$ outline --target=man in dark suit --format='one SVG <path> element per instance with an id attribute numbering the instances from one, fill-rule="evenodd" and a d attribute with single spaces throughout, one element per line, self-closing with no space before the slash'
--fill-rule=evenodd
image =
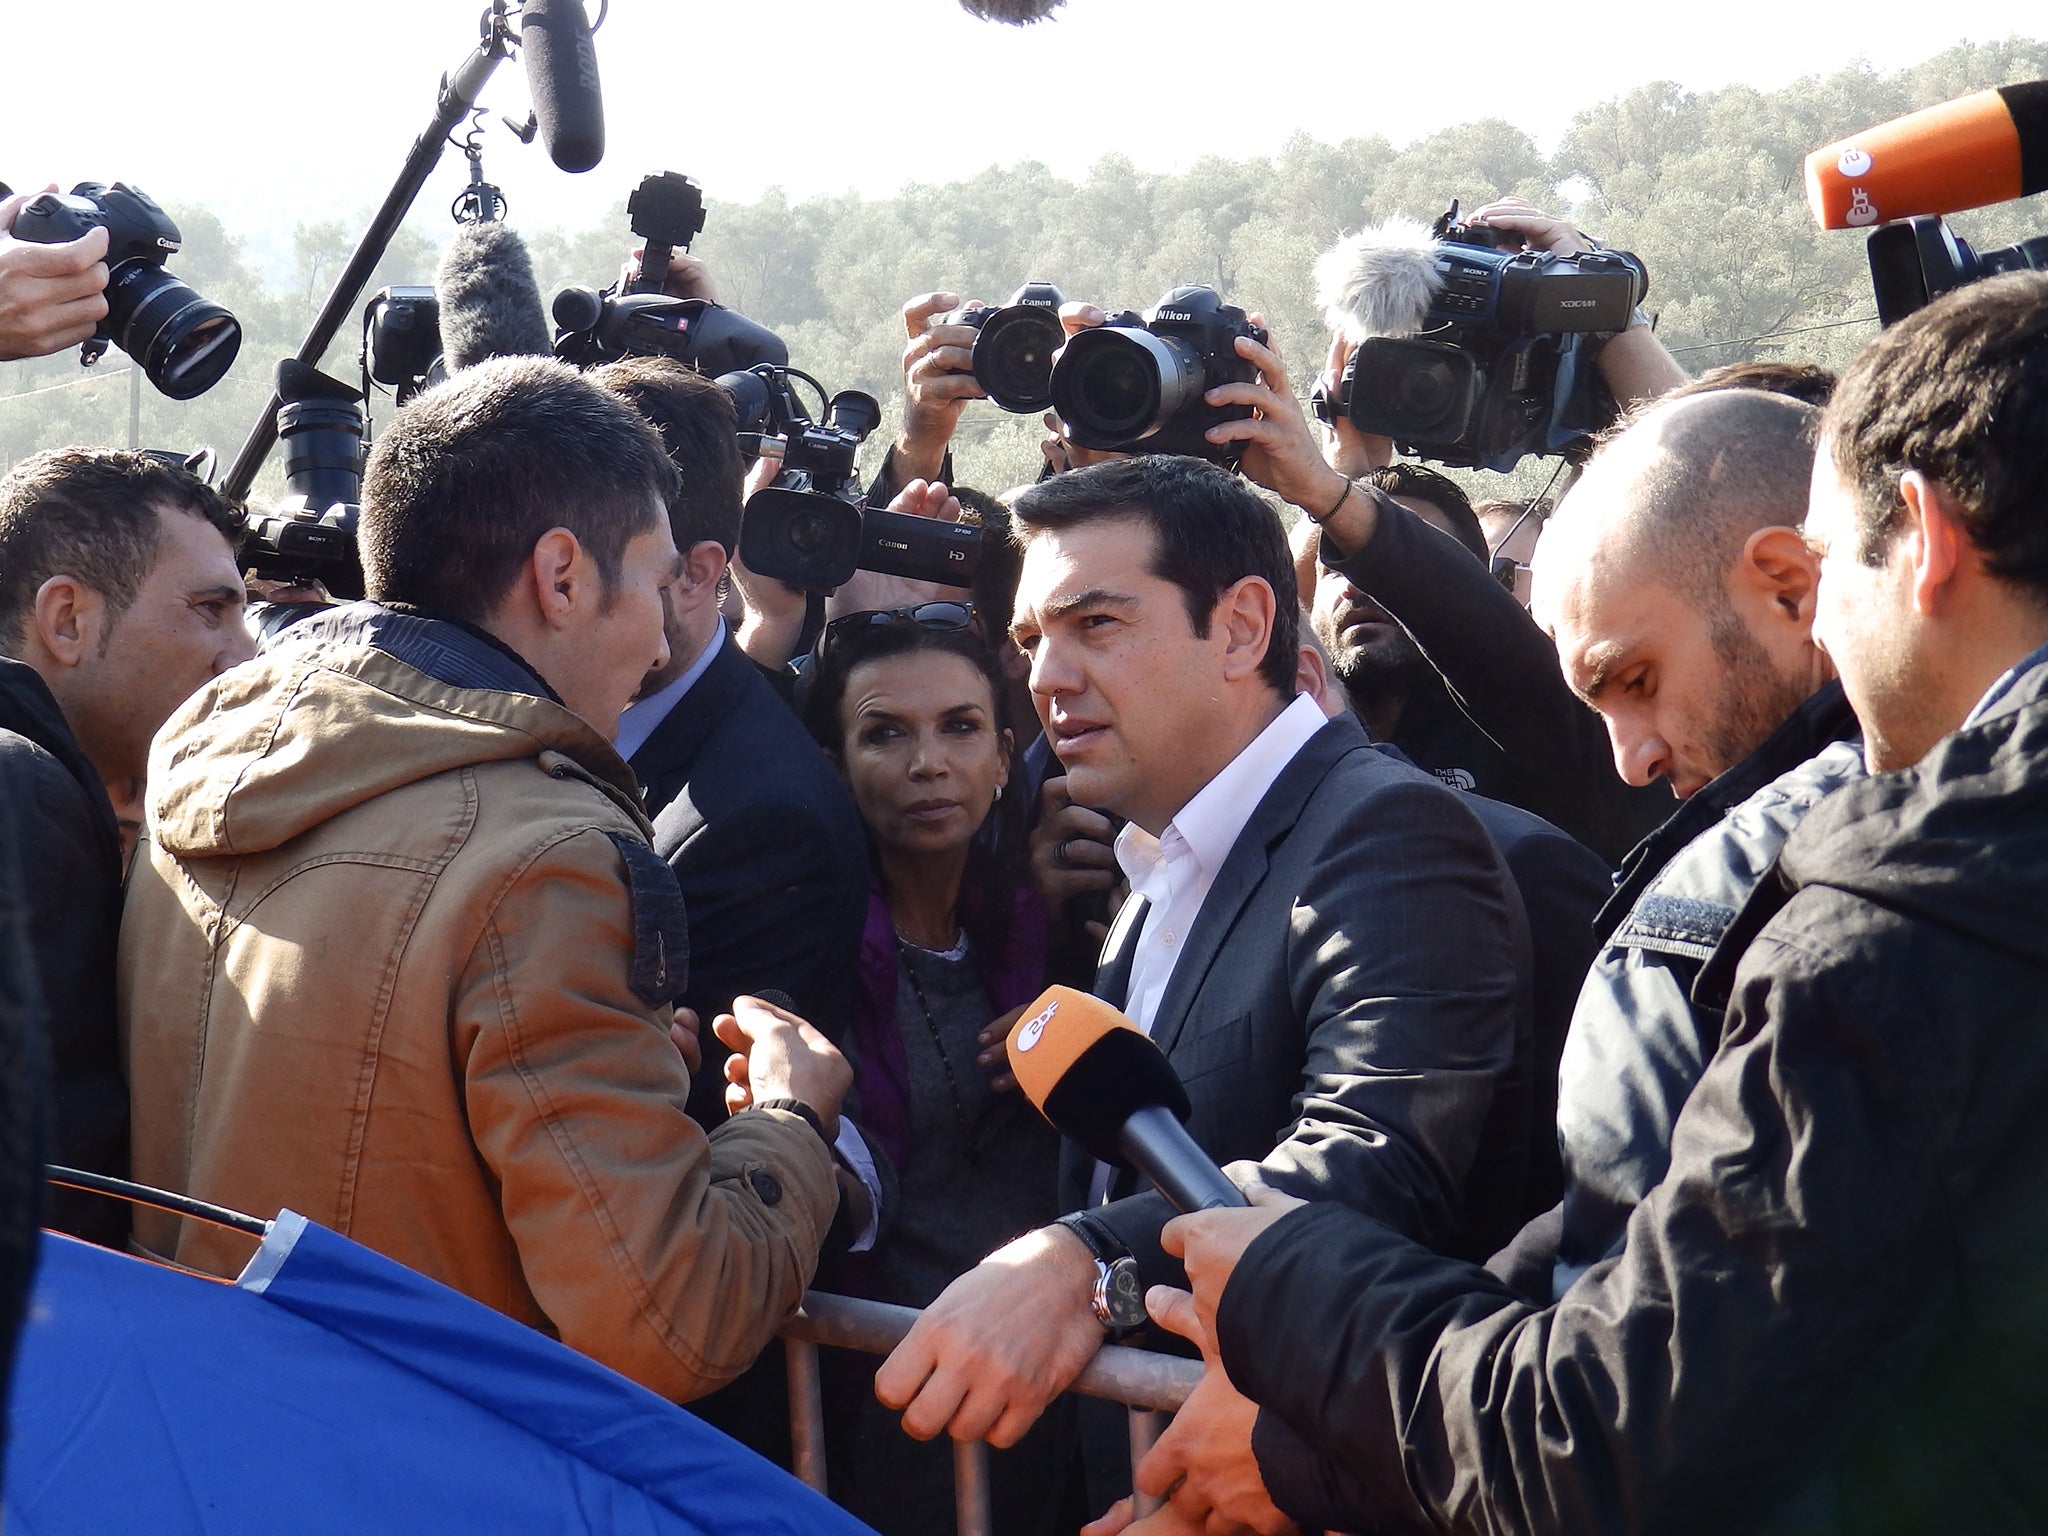
<path id="1" fill-rule="evenodd" d="M 724 1120 L 723 1048 L 707 1027 L 739 995 L 779 990 L 806 1019 L 837 1039 L 846 1000 L 854 993 L 857 947 L 866 905 L 868 863 L 857 813 L 841 778 L 781 698 L 728 634 L 718 611 L 718 592 L 739 531 L 744 473 L 731 399 L 713 383 L 665 358 L 634 358 L 595 370 L 591 377 L 635 405 L 659 430 L 682 479 L 670 516 L 683 567 L 667 616 L 671 663 L 648 679 L 621 721 L 618 745 L 644 788 L 657 851 L 672 865 L 684 895 L 690 938 L 688 982 L 677 1003 L 699 1015 L 704 1065 L 693 1077 L 688 1111 L 708 1128 Z"/>
<path id="2" fill-rule="evenodd" d="M 1161 1044 L 1189 1089 L 1192 1135 L 1219 1163 L 1250 1157 L 1276 1187 L 1347 1201 L 1440 1250 L 1483 1254 L 1500 1229 L 1476 1213 L 1518 1199 L 1528 1160 L 1529 947 L 1523 911 L 1487 835 L 1454 790 L 1375 751 L 1354 718 L 1331 720 L 1296 690 L 1298 616 L 1286 540 L 1274 513 L 1237 479 L 1196 460 L 1156 457 L 1121 460 L 1046 481 L 1018 501 L 1014 522 L 1026 554 L 1012 633 L 1032 661 L 1031 690 L 1076 802 L 1129 818 L 1115 850 L 1134 892 L 1111 932 L 1096 989 Z M 1169 1208 L 1133 1179 L 1070 1157 L 1064 1179 L 1073 1217 L 1020 1238 L 953 1284 L 882 1367 L 876 1389 L 914 1435 L 1013 1442 L 1125 1319 L 1092 1301 L 1127 1263 L 1148 1283 L 1175 1273 L 1157 1245 Z"/>

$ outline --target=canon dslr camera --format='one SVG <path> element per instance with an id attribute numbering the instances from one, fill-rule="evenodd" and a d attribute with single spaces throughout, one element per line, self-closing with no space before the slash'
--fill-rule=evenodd
<path id="1" fill-rule="evenodd" d="M 1509 471 L 1527 454 L 1573 454 L 1614 418 L 1615 409 L 1595 373 L 1588 335 L 1623 331 L 1649 288 L 1646 272 L 1637 257 L 1617 250 L 1569 254 L 1505 248 L 1520 237 L 1479 225 L 1458 224 L 1456 201 L 1432 229 L 1433 244 L 1412 256 L 1430 269 L 1425 275 L 1434 298 L 1409 335 L 1371 337 L 1354 348 L 1333 401 L 1319 389 L 1311 404 L 1326 423 L 1345 418 L 1363 432 L 1393 439 L 1407 452 L 1450 465 Z"/>
<path id="2" fill-rule="evenodd" d="M 1051 404 L 1050 378 L 1055 357 L 1065 337 L 1058 313 L 1064 301 L 1060 288 L 1048 282 L 1029 282 L 1020 287 L 1002 308 L 967 307 L 935 317 L 931 325 L 966 325 L 978 331 L 971 350 L 973 377 L 997 406 L 1012 413 L 1040 413 Z"/>
<path id="3" fill-rule="evenodd" d="M 160 392 L 179 401 L 195 397 L 217 384 L 235 360 L 241 341 L 241 327 L 228 309 L 205 299 L 164 269 L 165 260 L 181 249 L 181 232 L 159 205 L 141 191 L 121 183 L 80 182 L 68 195 L 45 192 L 18 210 L 11 233 L 19 240 L 53 244 L 71 241 L 102 225 L 108 230 L 106 298 L 109 312 L 81 353 L 84 363 L 96 362 L 110 342 L 132 358 Z"/>

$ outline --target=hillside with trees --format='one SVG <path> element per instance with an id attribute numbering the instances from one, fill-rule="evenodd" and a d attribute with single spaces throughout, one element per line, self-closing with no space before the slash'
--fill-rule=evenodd
<path id="1" fill-rule="evenodd" d="M 1766 355 L 1842 364 L 1877 330 L 1861 236 L 1815 229 L 1805 206 L 1801 166 L 1807 151 L 1898 115 L 1992 85 L 2048 76 L 2048 42 L 2015 40 L 1953 49 L 1898 73 L 1855 67 L 1767 92 L 1739 85 L 1703 93 L 1650 84 L 1580 112 L 1552 155 L 1506 120 L 1483 118 L 1398 146 L 1379 136 L 1328 144 L 1297 136 L 1272 158 L 1204 159 L 1175 174 L 1149 172 L 1110 152 L 1075 182 L 1032 162 L 991 168 L 966 182 L 909 186 L 891 198 L 832 197 L 793 201 L 774 190 L 751 204 L 712 201 L 696 252 L 712 266 L 728 303 L 781 333 L 795 362 L 831 387 L 873 391 L 888 410 L 875 452 L 896 421 L 902 302 L 914 293 L 945 288 L 998 303 L 1023 281 L 1041 278 L 1108 308 L 1144 308 L 1177 283 L 1204 282 L 1267 319 L 1304 394 L 1328 342 L 1312 301 L 1311 264 L 1338 234 L 1399 213 L 1428 220 L 1458 196 L 1467 208 L 1512 192 L 1645 259 L 1660 336 L 1690 370 Z M 290 281 L 267 284 L 244 258 L 237 233 L 158 186 L 187 240 L 171 270 L 238 314 L 248 334 L 230 379 L 196 402 L 172 403 L 143 386 L 137 428 L 143 446 L 212 445 L 231 458 L 265 395 L 275 360 L 292 352 L 357 233 L 335 221 L 299 227 Z M 69 354 L 0 371 L 0 460 L 67 442 L 126 444 L 131 437 L 126 359 L 112 352 L 92 377 Z M 997 491 L 1036 473 L 1039 422 L 978 404 L 965 417 L 955 456 L 961 480 Z M 632 243 L 621 203 L 598 229 L 524 229 L 545 295 L 568 283 L 605 284 Z M 2038 198 L 1956 217 L 1955 227 L 1981 249 L 2048 231 L 2048 211 Z M 447 225 L 413 224 L 401 234 L 377 282 L 429 282 Z M 328 356 L 329 370 L 353 378 L 360 333 L 345 334 Z M 1550 469 L 1530 461 L 1515 482 L 1539 485 Z M 262 486 L 280 483 L 275 456 Z"/>

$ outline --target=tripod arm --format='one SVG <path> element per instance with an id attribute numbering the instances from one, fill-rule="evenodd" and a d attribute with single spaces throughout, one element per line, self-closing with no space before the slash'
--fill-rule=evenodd
<path id="1" fill-rule="evenodd" d="M 341 327 L 353 313 L 370 278 L 446 148 L 450 131 L 471 111 L 494 70 L 510 53 L 515 37 L 508 27 L 503 0 L 495 0 L 483 19 L 484 38 L 454 71 L 443 76 L 433 120 L 413 145 L 397 178 L 338 278 L 295 357 L 316 368 Z M 235 500 L 245 496 L 276 441 L 279 397 L 273 392 L 220 487 L 223 495 Z"/>

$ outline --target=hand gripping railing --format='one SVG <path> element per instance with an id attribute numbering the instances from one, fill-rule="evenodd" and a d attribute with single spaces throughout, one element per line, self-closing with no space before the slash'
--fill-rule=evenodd
<path id="1" fill-rule="evenodd" d="M 780 1333 L 785 1341 L 795 1475 L 822 1493 L 826 1488 L 825 1444 L 818 1348 L 824 1346 L 886 1356 L 921 1315 L 913 1308 L 811 1291 Z M 1134 1469 L 1200 1379 L 1202 1368 L 1197 1361 L 1126 1347 L 1104 1346 L 1072 1386 L 1076 1392 L 1128 1406 L 1131 1458 Z M 956 1525 L 959 1536 L 988 1536 L 992 1529 L 986 1442 L 974 1441 L 954 1444 Z M 1138 1496 L 1138 1513 L 1148 1513 L 1158 1502 Z"/>

